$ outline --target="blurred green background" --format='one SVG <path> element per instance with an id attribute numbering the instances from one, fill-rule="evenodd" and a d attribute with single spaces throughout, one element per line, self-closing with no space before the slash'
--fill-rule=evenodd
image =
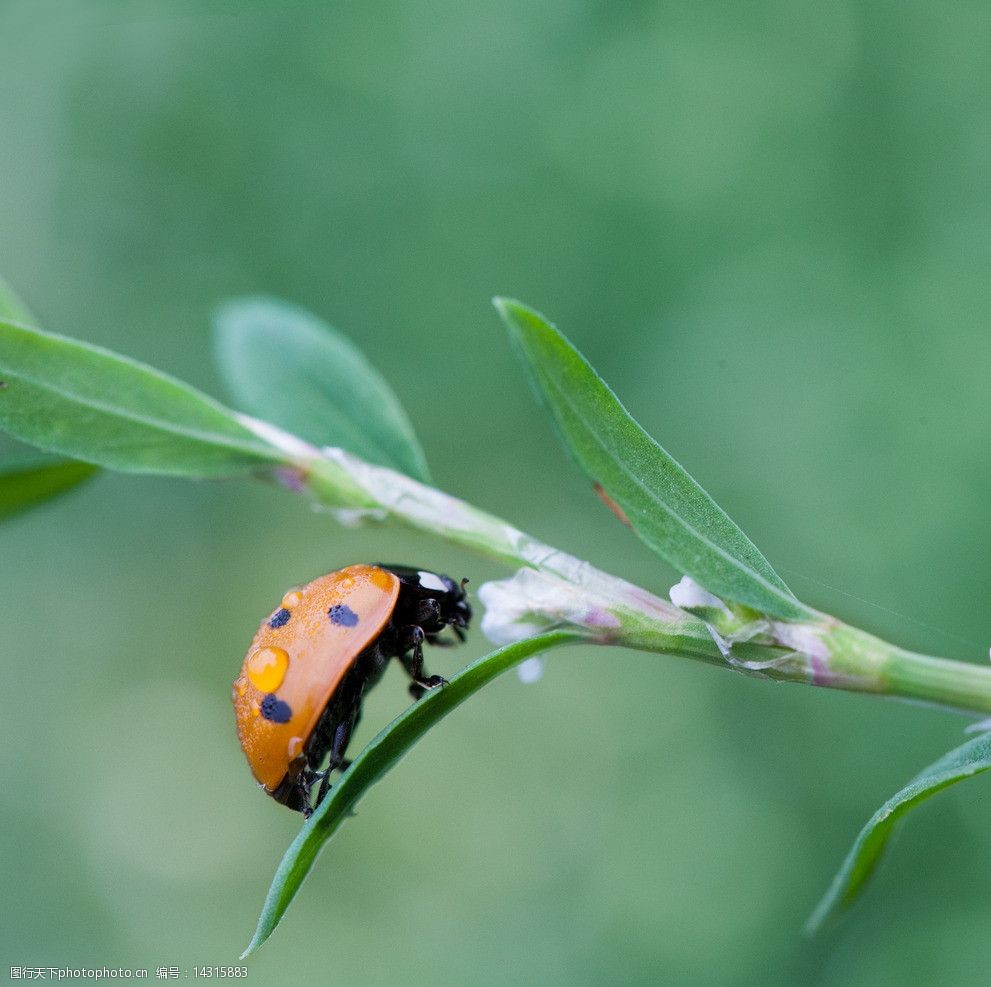
<path id="1" fill-rule="evenodd" d="M 640 420 L 711 491 L 806 600 L 909 647 L 986 662 L 990 631 L 987 272 L 991 255 L 991 123 L 987 4 L 804 2 L 620 4 L 589 0 L 263 4 L 16 0 L 0 5 L 0 268 L 51 328 L 128 353 L 220 395 L 208 338 L 211 307 L 233 294 L 266 292 L 297 301 L 348 332 L 390 380 L 412 415 L 438 483 L 549 541 L 663 593 L 675 578 L 605 511 L 561 450 L 529 393 L 488 298 L 510 293 L 545 311 L 575 340 Z M 360 816 L 329 846 L 282 927 L 251 963 L 250 983 L 833 983 L 986 982 L 991 849 L 986 780 L 942 794 L 908 822 L 869 893 L 841 928 L 808 942 L 799 930 L 866 817 L 916 771 L 962 740 L 963 717 L 869 698 L 761 683 L 665 657 L 575 648 L 553 654 L 537 686 L 506 676 L 444 723 L 361 806 Z M 481 582 L 507 573 L 488 561 L 409 532 L 343 530 L 278 489 L 103 475 L 80 492 L 6 524 L 0 534 L 6 692 L 0 761 L 4 888 L 1 965 L 139 966 L 232 964 L 249 938 L 273 870 L 300 821 L 256 791 L 235 739 L 228 690 L 256 625 L 288 586 L 355 560 L 411 561 Z M 396 669 L 368 701 L 361 742 L 407 702 Z M 429 668 L 447 673 L 487 648 L 477 631 L 463 650 L 433 655 Z"/>

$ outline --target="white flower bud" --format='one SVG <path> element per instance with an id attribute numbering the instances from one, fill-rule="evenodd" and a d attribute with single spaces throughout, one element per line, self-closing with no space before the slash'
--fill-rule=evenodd
<path id="1" fill-rule="evenodd" d="M 679 582 L 670 589 L 669 598 L 674 605 L 682 609 L 692 612 L 698 609 L 710 609 L 721 610 L 728 616 L 732 616 L 730 612 L 721 599 L 711 593 L 686 574 Z"/>
<path id="2" fill-rule="evenodd" d="M 534 656 L 523 661 L 517 668 L 517 674 L 520 681 L 524 684 L 532 684 L 537 682 L 543 677 L 544 671 L 544 659 L 539 656 Z"/>
<path id="3" fill-rule="evenodd" d="M 494 643 L 507 644 L 558 628 L 581 629 L 591 638 L 607 642 L 611 631 L 620 626 L 620 620 L 578 587 L 557 577 L 528 568 L 521 568 L 509 579 L 484 583 L 476 594 L 486 609 L 481 624 L 482 632 Z"/>

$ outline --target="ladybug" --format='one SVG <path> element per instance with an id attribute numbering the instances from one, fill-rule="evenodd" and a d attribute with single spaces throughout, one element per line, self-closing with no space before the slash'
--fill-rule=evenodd
<path id="1" fill-rule="evenodd" d="M 312 812 L 309 788 L 320 780 L 317 806 L 328 791 L 330 772 L 350 766 L 344 755 L 352 733 L 360 719 L 363 693 L 378 682 L 391 658 L 398 658 L 411 679 L 410 692 L 418 700 L 426 690 L 447 684 L 441 676 L 427 676 L 423 667 L 423 642 L 440 645 L 457 643 L 438 637 L 449 626 L 461 642 L 472 614 L 464 586 L 446 576 L 405 566 L 356 564 L 320 577 L 283 595 L 280 606 L 263 621 L 254 637 L 232 691 L 239 741 L 256 779 L 275 800 L 308 817 Z M 322 772 L 318 769 L 329 751 L 329 763 Z"/>

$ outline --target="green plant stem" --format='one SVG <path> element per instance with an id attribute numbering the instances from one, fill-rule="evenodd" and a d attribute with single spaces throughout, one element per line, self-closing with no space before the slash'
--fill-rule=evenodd
<path id="1" fill-rule="evenodd" d="M 543 619 L 539 630 L 565 629 L 586 641 L 681 657 L 726 667 L 752 676 L 919 701 L 971 713 L 991 713 L 991 668 L 913 653 L 816 611 L 814 620 L 765 622 L 765 633 L 721 647 L 704 621 L 643 589 L 543 543 L 493 515 L 387 468 L 374 466 L 337 449 L 326 449 L 305 464 L 306 486 L 318 503 L 335 510 L 344 501 L 369 505 L 358 511 L 344 511 L 347 520 L 364 517 L 397 521 L 547 577 L 554 597 L 554 583 L 562 587 L 561 605 L 529 609 L 527 631 L 514 638 L 511 631 L 500 638 L 504 643 L 536 632 L 531 621 Z M 521 611 L 528 608 L 526 584 L 518 590 Z M 345 498 L 341 496 L 342 478 L 349 489 Z"/>
<path id="2" fill-rule="evenodd" d="M 834 666 L 840 674 L 840 680 L 832 684 L 844 689 L 842 674 L 845 670 L 853 676 L 873 672 L 877 691 L 886 694 L 976 712 L 991 713 L 991 667 L 951 660 L 915 653 L 891 644 L 863 631 L 834 621 L 823 637 L 833 647 L 836 660 Z"/>
<path id="3" fill-rule="evenodd" d="M 588 563 L 543 543 L 503 520 L 456 498 L 387 468 L 372 465 L 339 449 L 324 449 L 322 457 L 307 463 L 309 489 L 317 501 L 334 509 L 341 501 L 339 490 L 341 476 L 360 491 L 361 502 L 370 506 L 359 511 L 343 510 L 344 520 L 361 519 L 363 512 L 371 518 L 394 520 L 441 537 L 513 565 L 523 565 L 558 577 L 588 593 L 612 601 L 615 605 L 652 616 L 660 623 L 684 624 L 687 615 L 666 601 L 626 581 L 601 571 Z"/>
<path id="4" fill-rule="evenodd" d="M 973 712 L 991 713 L 991 669 L 973 664 L 923 655 L 895 648 L 889 657 L 884 673 L 887 694 Z"/>

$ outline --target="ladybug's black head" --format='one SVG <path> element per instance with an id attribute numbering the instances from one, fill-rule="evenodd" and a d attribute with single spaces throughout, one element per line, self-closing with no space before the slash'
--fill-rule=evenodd
<path id="1" fill-rule="evenodd" d="M 467 578 L 462 579 L 460 583 L 456 583 L 447 576 L 441 576 L 447 587 L 444 600 L 441 601 L 443 613 L 447 621 L 453 628 L 459 639 L 464 640 L 463 630 L 467 628 L 472 616 L 472 610 L 466 593 Z"/>
<path id="2" fill-rule="evenodd" d="M 440 607 L 440 621 L 443 625 L 451 626 L 459 639 L 464 640 L 463 630 L 467 628 L 472 616 L 472 609 L 468 601 L 466 589 L 467 579 L 456 582 L 446 575 L 425 571 L 417 571 L 417 577 L 421 590 L 432 597 Z"/>
<path id="3" fill-rule="evenodd" d="M 464 631 L 468 626 L 472 616 L 472 609 L 468 601 L 466 589 L 467 579 L 457 582 L 445 575 L 412 567 L 391 565 L 381 566 L 399 577 L 401 585 L 401 595 L 411 599 L 428 600 L 435 602 L 433 626 L 423 623 L 424 629 L 429 633 L 435 633 L 447 626 L 452 627 L 458 638 L 464 640 Z"/>

